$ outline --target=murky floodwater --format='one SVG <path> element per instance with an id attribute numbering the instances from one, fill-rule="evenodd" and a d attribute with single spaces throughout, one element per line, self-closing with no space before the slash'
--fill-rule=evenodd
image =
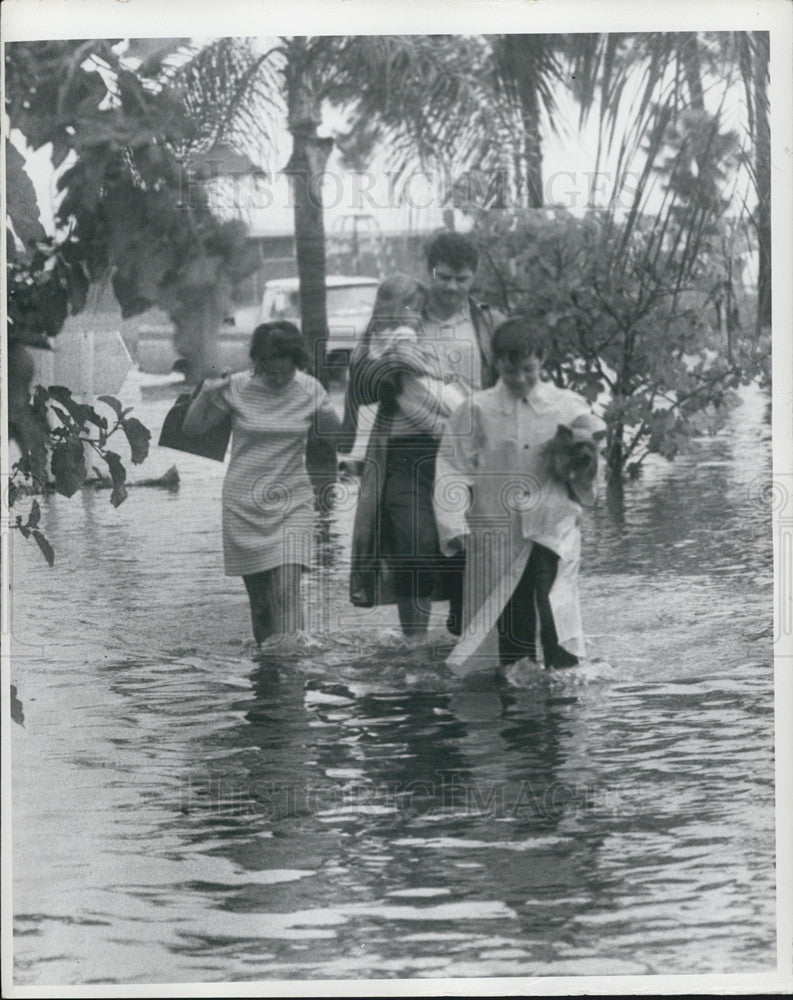
<path id="1" fill-rule="evenodd" d="M 182 479 L 180 490 L 136 489 L 118 512 L 103 490 L 44 501 L 43 526 L 58 555 L 51 571 L 31 544 L 13 540 L 13 677 L 25 707 L 25 727 L 13 726 L 15 981 L 18 985 L 319 978 L 586 975 L 772 971 L 775 963 L 771 524 L 769 506 L 760 499 L 770 470 L 770 437 L 761 396 L 750 393 L 728 430 L 669 467 L 660 462 L 628 488 L 622 524 L 602 506 L 586 524 L 582 601 L 592 663 L 571 672 L 524 674 L 521 686 L 461 685 L 443 673 L 443 606 L 427 644 L 409 646 L 396 632 L 394 608 L 359 611 L 347 605 L 345 561 L 353 495 L 343 496 L 324 529 L 321 563 L 306 587 L 312 635 L 278 649 L 259 668 L 250 659 L 247 601 L 240 581 L 222 576 L 219 533 L 221 465 L 159 450 L 130 479 L 158 475 L 176 460 Z M 171 398 L 140 398 L 141 376 L 132 375 L 124 393 L 147 424 L 158 429 Z"/>

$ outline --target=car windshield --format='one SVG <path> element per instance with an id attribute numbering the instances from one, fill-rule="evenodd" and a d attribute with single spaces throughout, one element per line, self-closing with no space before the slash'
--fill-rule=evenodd
<path id="1" fill-rule="evenodd" d="M 299 319 L 299 296 L 297 291 L 289 292 L 282 289 L 271 290 L 266 293 L 265 302 L 265 309 L 268 297 L 270 299 L 269 308 L 266 318 L 272 320 L 281 319 Z"/>
<path id="2" fill-rule="evenodd" d="M 353 315 L 363 313 L 369 314 L 373 308 L 377 290 L 377 284 L 361 284 L 331 287 L 327 288 L 327 313 L 332 316 Z M 271 298 L 268 319 L 299 319 L 300 313 L 298 290 L 290 291 L 275 289 L 270 292 Z"/>
<path id="3" fill-rule="evenodd" d="M 327 314 L 338 315 L 351 314 L 372 311 L 377 291 L 377 285 L 354 285 L 329 288 L 327 292 Z"/>

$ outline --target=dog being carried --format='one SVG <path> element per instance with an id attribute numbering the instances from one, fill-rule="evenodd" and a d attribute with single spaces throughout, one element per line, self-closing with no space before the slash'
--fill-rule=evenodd
<path id="1" fill-rule="evenodd" d="M 585 413 L 573 420 L 569 425 L 559 424 L 555 436 L 539 449 L 540 464 L 539 469 L 543 480 L 552 479 L 566 486 L 571 500 L 586 506 L 592 506 L 595 501 L 595 483 L 598 472 L 598 441 L 606 434 L 603 422 L 592 414 Z"/>

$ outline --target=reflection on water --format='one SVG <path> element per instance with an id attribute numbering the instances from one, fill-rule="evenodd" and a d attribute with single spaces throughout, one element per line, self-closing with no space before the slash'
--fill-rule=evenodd
<path id="1" fill-rule="evenodd" d="M 393 608 L 361 612 L 346 604 L 345 563 L 352 505 L 345 497 L 324 526 L 319 570 L 308 582 L 311 633 L 270 649 L 258 664 L 249 658 L 247 602 L 239 581 L 222 577 L 219 541 L 221 466 L 179 455 L 180 492 L 136 489 L 118 513 L 100 491 L 44 503 L 44 527 L 57 552 L 52 572 L 30 547 L 13 540 L 14 679 L 25 706 L 25 729 L 14 726 L 15 983 L 169 982 L 310 978 L 584 975 L 771 971 L 775 963 L 770 511 L 759 499 L 771 459 L 761 399 L 750 396 L 729 430 L 670 467 L 660 463 L 627 489 L 621 525 L 602 506 L 587 520 L 582 598 L 593 661 L 569 673 L 524 670 L 513 684 L 459 684 L 444 671 L 443 607 L 438 607 L 430 640 L 420 646 L 397 635 Z M 158 426 L 169 400 L 137 401 L 134 379 L 126 390 L 149 426 Z M 165 471 L 174 454 L 155 450 L 147 476 Z"/>

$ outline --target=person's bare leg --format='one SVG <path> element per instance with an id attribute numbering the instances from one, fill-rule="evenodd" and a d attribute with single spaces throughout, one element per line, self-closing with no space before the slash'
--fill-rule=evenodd
<path id="1" fill-rule="evenodd" d="M 408 635 L 420 635 L 426 633 L 431 612 L 431 599 L 418 597 L 397 597 L 397 605 L 400 624 L 403 634 Z"/>
<path id="2" fill-rule="evenodd" d="M 242 577 L 248 593 L 255 642 L 259 645 L 273 633 L 273 618 L 272 583 L 271 572 L 264 571 L 259 573 Z"/>
<path id="3" fill-rule="evenodd" d="M 273 571 L 274 623 L 274 631 L 278 634 L 286 634 L 304 630 L 304 620 L 301 596 L 301 582 L 303 570 L 300 564 L 286 564 L 278 567 Z"/>

